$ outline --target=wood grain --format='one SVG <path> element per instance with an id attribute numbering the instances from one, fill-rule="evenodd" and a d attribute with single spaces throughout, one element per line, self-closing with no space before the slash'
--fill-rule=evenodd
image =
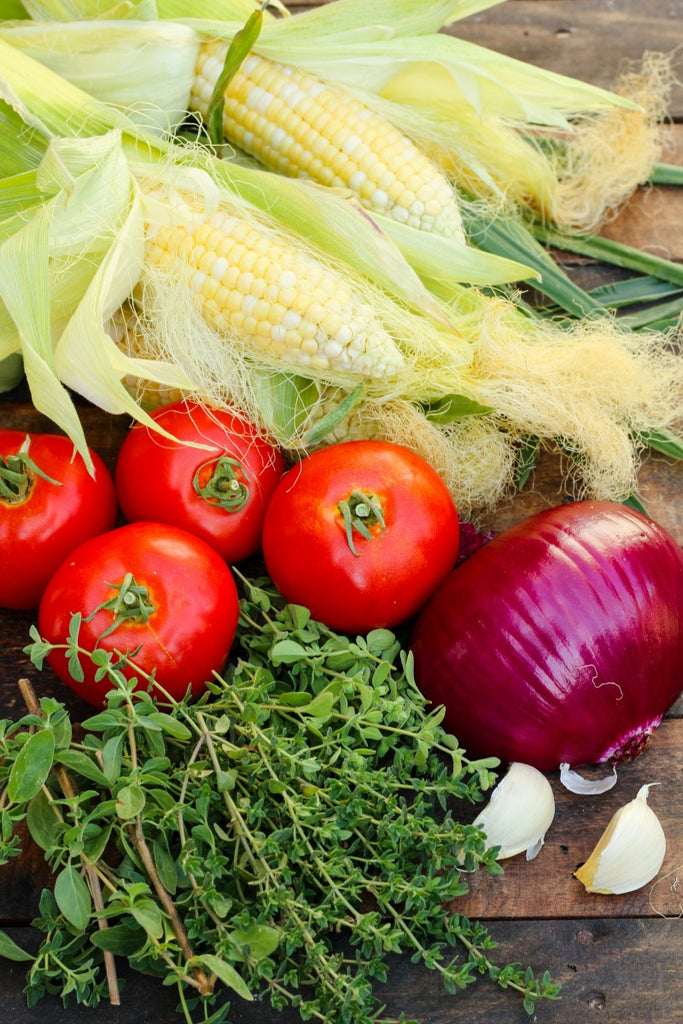
<path id="1" fill-rule="evenodd" d="M 392 956 L 387 983 L 377 989 L 389 1015 L 403 1014 L 426 1024 L 593 1024 L 680 1024 L 680 1010 L 683 1005 L 683 973 L 680 969 L 681 935 L 680 919 L 601 919 L 557 920 L 551 923 L 524 920 L 491 922 L 491 934 L 499 944 L 493 955 L 502 963 L 522 956 L 540 975 L 546 968 L 563 987 L 560 1001 L 540 1003 L 533 1017 L 526 1016 L 515 993 L 500 990 L 485 978 L 453 996 L 444 991 L 436 974 Z M 76 1024 L 167 1024 L 180 1019 L 175 1013 L 176 995 L 150 978 L 135 975 L 122 990 L 122 1006 L 115 1008 L 103 1002 L 96 1010 L 70 1005 L 65 1008 L 54 999 L 28 1009 L 22 996 L 23 974 L 20 965 L 0 961 L 1 1024 Z M 234 998 L 229 1020 L 234 1024 L 300 1024 L 300 1017 L 293 1011 L 276 1012 L 265 1002 L 246 1003 Z M 7 929 L 16 942 L 28 944 L 31 938 L 26 929 Z M 122 978 L 130 977 L 122 967 Z"/>
<path id="2" fill-rule="evenodd" d="M 633 917 L 683 917 L 683 837 L 679 826 L 683 817 L 683 764 L 679 755 L 683 745 L 683 719 L 671 718 L 664 721 L 652 741 L 649 750 L 640 758 L 619 768 L 615 787 L 599 797 L 577 797 L 567 791 L 559 781 L 559 772 L 549 775 L 556 802 L 556 815 L 541 852 L 531 862 L 520 856 L 504 861 L 504 876 L 492 876 L 479 872 L 471 878 L 469 894 L 455 908 L 473 917 L 515 919 Z M 613 814 L 624 804 L 633 799 L 641 786 L 655 782 L 649 793 L 649 804 L 659 817 L 669 841 L 664 863 L 655 881 L 636 892 L 615 896 L 588 894 L 573 873 L 588 857 Z M 597 777 L 608 774 L 604 769 L 585 773 Z"/>
<path id="3" fill-rule="evenodd" d="M 451 30 L 460 37 L 538 66 L 609 89 L 613 88 L 619 75 L 625 68 L 639 65 L 646 51 L 672 55 L 682 40 L 683 0 L 587 0 L 509 0 L 481 13 L 458 22 Z M 672 90 L 670 114 L 675 120 L 683 116 L 683 89 L 679 81 Z M 674 59 L 674 67 L 680 68 L 680 50 Z"/>

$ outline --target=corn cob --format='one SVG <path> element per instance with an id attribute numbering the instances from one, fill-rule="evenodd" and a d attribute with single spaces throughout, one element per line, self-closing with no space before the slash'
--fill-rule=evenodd
<path id="1" fill-rule="evenodd" d="M 218 331 L 241 339 L 278 362 L 318 372 L 335 371 L 358 377 L 385 379 L 395 377 L 403 368 L 403 358 L 395 342 L 376 316 L 371 306 L 331 269 L 266 228 L 222 208 L 192 229 L 178 224 L 161 227 L 148 241 L 146 259 L 152 266 L 180 274 L 193 293 L 205 319 Z"/>
<path id="2" fill-rule="evenodd" d="M 231 80 L 224 97 L 223 124 L 224 137 L 255 158 L 268 169 L 287 176 L 309 178 L 323 185 L 347 189 L 354 193 L 364 207 L 410 226 L 450 237 L 462 237 L 461 217 L 455 193 L 443 174 L 405 135 L 353 96 L 295 68 L 251 53 Z M 201 46 L 196 66 L 190 104 L 194 110 L 205 116 L 227 53 L 227 43 L 213 42 Z"/>

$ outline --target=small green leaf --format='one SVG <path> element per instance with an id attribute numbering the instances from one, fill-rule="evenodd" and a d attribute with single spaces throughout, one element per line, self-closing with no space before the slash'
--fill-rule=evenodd
<path id="1" fill-rule="evenodd" d="M 109 781 L 107 777 L 93 760 L 86 754 L 80 751 L 70 749 L 59 751 L 55 757 L 55 761 L 95 783 L 105 788 L 109 788 Z"/>
<path id="2" fill-rule="evenodd" d="M 181 740 L 189 740 L 192 734 L 189 728 L 182 722 L 168 714 L 160 712 L 153 712 L 147 717 L 155 723 L 165 732 L 174 738 Z"/>
<path id="3" fill-rule="evenodd" d="M 57 749 L 67 748 L 70 745 L 72 736 L 72 728 L 69 716 L 66 713 L 62 716 L 51 722 L 55 737 L 55 744 Z"/>
<path id="4" fill-rule="evenodd" d="M 84 931 L 92 912 L 92 902 L 90 892 L 84 880 L 77 870 L 71 865 L 67 865 L 57 876 L 54 886 L 54 895 L 59 909 L 67 920 L 80 931 Z"/>
<path id="5" fill-rule="evenodd" d="M 69 673 L 73 681 L 77 683 L 83 682 L 84 678 L 84 672 L 79 657 L 78 652 L 73 650 L 68 659 L 68 667 Z"/>
<path id="6" fill-rule="evenodd" d="M 152 844 L 152 853 L 156 869 L 163 886 L 170 895 L 174 895 L 177 890 L 178 878 L 176 863 L 165 844 L 161 842 L 156 842 Z"/>
<path id="7" fill-rule="evenodd" d="M 47 778 L 52 767 L 55 747 L 55 739 L 52 730 L 44 729 L 31 735 L 20 751 L 11 769 L 7 787 L 7 795 L 13 803 L 22 803 L 30 801 L 41 789 Z"/>
<path id="8" fill-rule="evenodd" d="M 123 820 L 130 820 L 140 813 L 144 807 L 145 803 L 145 795 L 143 790 L 138 786 L 133 784 L 121 787 L 116 794 L 116 808 L 117 816 Z"/>
<path id="9" fill-rule="evenodd" d="M 29 634 L 33 642 L 23 648 L 23 653 L 28 654 L 32 663 L 38 670 L 42 670 L 45 659 L 52 649 L 52 644 L 42 640 L 35 625 L 30 625 Z"/>
<path id="10" fill-rule="evenodd" d="M 275 665 L 294 663 L 307 655 L 307 651 L 301 644 L 294 640 L 290 639 L 285 639 L 275 643 L 271 649 L 271 657 Z"/>
<path id="11" fill-rule="evenodd" d="M 235 968 L 226 961 L 214 955 L 207 954 L 195 959 L 219 978 L 223 983 L 234 990 L 239 995 L 246 1000 L 252 1001 L 253 997 L 245 982 Z"/>
<path id="12" fill-rule="evenodd" d="M 488 415 L 491 411 L 491 407 L 484 406 L 472 399 L 459 395 L 449 395 L 426 407 L 425 414 L 429 421 L 446 424 L 465 417 L 475 415 Z"/>
<path id="13" fill-rule="evenodd" d="M 310 611 L 304 606 L 296 604 L 288 604 L 287 610 L 290 617 L 293 629 L 298 630 L 304 629 L 308 624 L 311 618 Z"/>
<path id="14" fill-rule="evenodd" d="M 141 927 L 153 938 L 158 939 L 162 937 L 163 933 L 163 917 L 159 906 L 150 900 L 144 900 L 130 908 L 130 912 Z"/>
<path id="15" fill-rule="evenodd" d="M 0 956 L 13 961 L 19 962 L 28 961 L 32 961 L 34 957 L 19 947 L 4 931 L 0 930 Z"/>
<path id="16" fill-rule="evenodd" d="M 109 738 L 104 744 L 102 751 L 102 771 L 108 782 L 109 786 L 113 786 L 118 780 L 121 772 L 122 756 L 122 752 L 125 736 L 122 732 L 117 735 Z"/>
<path id="17" fill-rule="evenodd" d="M 111 710 L 105 710 L 85 720 L 82 724 L 85 729 L 95 732 L 103 732 L 111 728 L 120 727 L 124 724 L 124 722 L 121 714 Z"/>
<path id="18" fill-rule="evenodd" d="M 335 694 L 327 688 L 310 701 L 310 703 L 301 708 L 303 714 L 321 719 L 325 719 L 330 713 L 335 704 L 336 700 Z"/>
<path id="19" fill-rule="evenodd" d="M 309 694 L 304 691 L 288 691 L 279 695 L 279 700 L 281 704 L 290 707 L 302 707 L 310 703 L 311 698 Z"/>
<path id="20" fill-rule="evenodd" d="M 218 792 L 228 792 L 234 789 L 238 779 L 238 772 L 233 769 L 227 771 L 219 770 L 216 773 L 216 781 Z"/>
<path id="21" fill-rule="evenodd" d="M 146 942 L 145 932 L 136 924 L 132 926 L 122 923 L 99 930 L 91 935 L 90 940 L 97 948 L 111 952 L 120 956 L 131 956 L 139 950 Z"/>
<path id="22" fill-rule="evenodd" d="M 69 624 L 68 633 L 69 640 L 72 646 L 77 647 L 79 638 L 80 630 L 82 622 L 82 616 L 80 612 L 72 614 Z"/>
<path id="23" fill-rule="evenodd" d="M 84 845 L 84 854 L 91 864 L 95 864 L 101 857 L 106 847 L 112 832 L 112 825 L 100 828 L 96 835 L 90 837 Z"/>
<path id="24" fill-rule="evenodd" d="M 27 825 L 32 838 L 41 849 L 48 850 L 55 842 L 62 827 L 55 810 L 45 791 L 42 788 L 30 802 L 27 809 Z"/>
<path id="25" fill-rule="evenodd" d="M 247 929 L 235 929 L 229 937 L 241 948 L 247 947 L 249 959 L 259 961 L 271 955 L 279 945 L 281 938 L 281 933 L 278 929 L 253 922 Z"/>

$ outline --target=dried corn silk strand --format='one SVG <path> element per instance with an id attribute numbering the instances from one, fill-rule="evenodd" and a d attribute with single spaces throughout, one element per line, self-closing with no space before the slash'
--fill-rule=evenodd
<path id="1" fill-rule="evenodd" d="M 559 226 L 572 229 L 593 230 L 617 211 L 639 186 L 646 181 L 654 164 L 661 158 L 664 146 L 662 125 L 668 109 L 674 76 L 670 58 L 662 54 L 646 53 L 640 69 L 632 67 L 624 72 L 616 86 L 615 92 L 640 104 L 641 110 L 614 107 L 577 123 L 575 135 L 566 138 L 567 148 L 555 171 L 559 179 L 553 212 L 553 216 Z"/>
<path id="2" fill-rule="evenodd" d="M 477 398 L 507 420 L 515 433 L 536 435 L 542 442 L 559 441 L 567 453 L 574 455 L 580 475 L 577 495 L 622 500 L 634 489 L 641 447 L 632 435 L 653 427 L 676 429 L 681 421 L 683 379 L 680 358 L 661 334 L 624 332 L 608 318 L 564 328 L 529 322 L 522 336 L 518 320 L 495 314 L 493 306 L 484 320 L 472 370 Z"/>

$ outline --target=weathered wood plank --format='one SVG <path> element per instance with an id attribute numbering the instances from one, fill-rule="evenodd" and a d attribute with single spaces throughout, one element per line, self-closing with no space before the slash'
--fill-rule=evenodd
<path id="1" fill-rule="evenodd" d="M 680 969 L 681 927 L 679 920 L 604 919 L 580 921 L 492 921 L 490 931 L 499 944 L 493 954 L 499 964 L 513 960 L 531 965 L 538 974 L 548 968 L 554 980 L 563 985 L 560 1001 L 540 1003 L 533 1018 L 526 1015 L 513 991 L 502 991 L 486 979 L 452 997 L 444 991 L 436 974 L 393 957 L 387 982 L 376 991 L 386 1002 L 387 1016 L 403 1013 L 426 1024 L 549 1024 L 584 1024 L 597 1019 L 603 1024 L 677 1024 L 683 1004 L 683 974 Z M 0 1024 L 67 1024 L 167 1024 L 183 1019 L 175 1014 L 176 995 L 152 979 L 134 975 L 123 989 L 120 1008 L 103 1003 L 98 1009 L 64 1006 L 51 997 L 28 1009 L 22 991 L 25 977 L 21 965 L 0 961 Z M 264 1002 L 247 1003 L 235 998 L 230 1015 L 231 1024 L 300 1024 L 300 1017 L 292 1011 L 275 1012 Z M 31 940 L 25 929 L 9 929 L 14 940 L 26 944 Z M 131 977 L 122 969 L 122 977 Z"/>
<path id="2" fill-rule="evenodd" d="M 457 23 L 452 30 L 460 37 L 539 66 L 610 89 L 626 65 L 640 64 L 645 51 L 671 55 L 682 39 L 683 3 L 679 0 L 651 0 L 647 5 L 637 0 L 508 0 L 481 13 Z M 670 114 L 679 119 L 683 113 L 683 90 L 679 83 L 672 90 Z"/>
<path id="3" fill-rule="evenodd" d="M 458 902 L 458 910 L 475 918 L 527 918 L 680 917 L 683 913 L 683 839 L 679 826 L 683 816 L 683 765 L 679 756 L 683 745 L 683 720 L 670 718 L 664 721 L 644 754 L 633 762 L 619 767 L 617 785 L 607 793 L 592 797 L 578 797 L 568 792 L 559 781 L 559 772 L 549 776 L 556 799 L 556 817 L 547 835 L 544 847 L 534 860 L 527 862 L 522 855 L 503 862 L 504 875 L 496 877 L 479 872 L 471 877 L 469 894 Z M 641 786 L 653 783 L 648 802 L 662 823 L 668 843 L 664 864 L 656 879 L 638 891 L 617 896 L 589 894 L 572 874 L 588 857 L 614 812 L 625 803 L 633 799 Z M 590 772 L 598 776 L 607 772 Z"/>

